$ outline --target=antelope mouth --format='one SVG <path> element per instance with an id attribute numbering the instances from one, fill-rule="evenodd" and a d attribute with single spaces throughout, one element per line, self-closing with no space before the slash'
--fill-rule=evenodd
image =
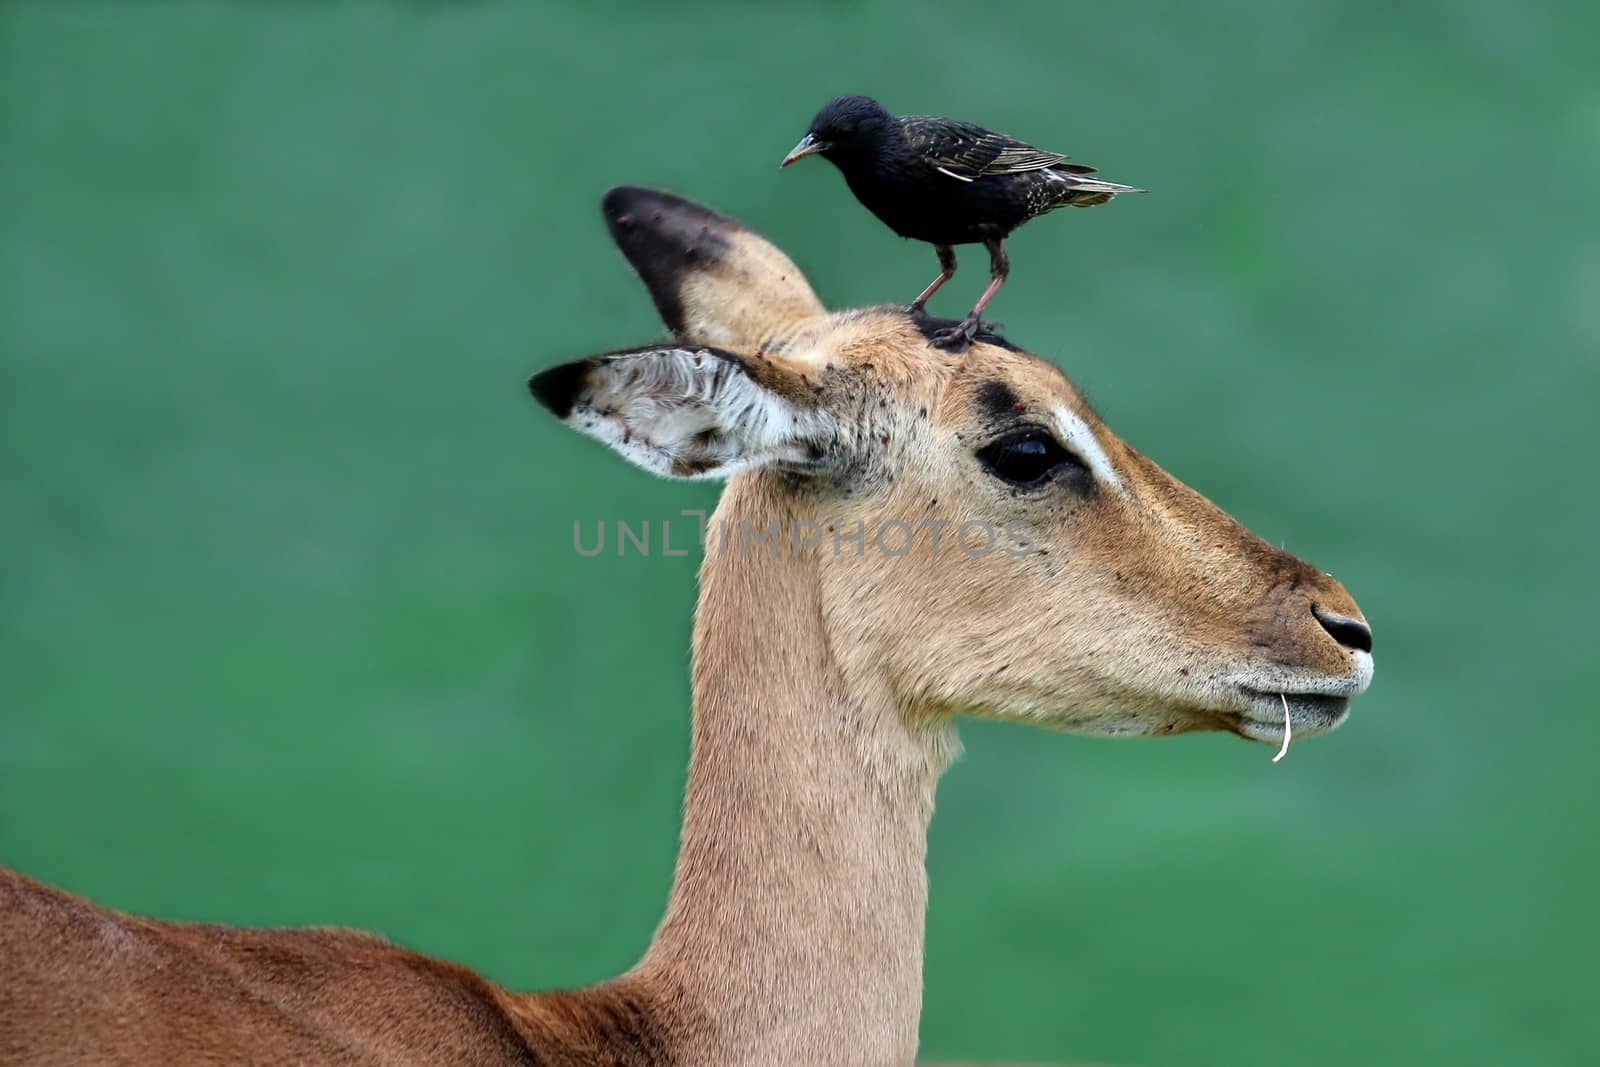
<path id="1" fill-rule="evenodd" d="M 1233 732 L 1248 739 L 1267 742 L 1278 742 L 1283 736 L 1286 711 L 1296 735 L 1307 736 L 1329 731 L 1341 725 L 1349 715 L 1350 695 L 1309 692 L 1267 691 L 1240 686 L 1247 706 L 1229 717 L 1229 725 Z"/>

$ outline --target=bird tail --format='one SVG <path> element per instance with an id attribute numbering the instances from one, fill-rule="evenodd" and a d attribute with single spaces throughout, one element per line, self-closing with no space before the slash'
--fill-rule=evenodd
<path id="1" fill-rule="evenodd" d="M 1144 193 L 1145 189 L 1089 177 L 1085 175 L 1050 171 L 1052 178 L 1063 183 L 1062 196 L 1057 206 L 1089 207 L 1108 202 L 1117 195 L 1125 193 Z"/>

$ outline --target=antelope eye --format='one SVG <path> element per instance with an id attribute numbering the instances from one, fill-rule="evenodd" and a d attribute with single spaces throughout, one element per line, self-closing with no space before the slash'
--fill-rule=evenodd
<path id="1" fill-rule="evenodd" d="M 1030 488 L 1048 483 L 1064 473 L 1063 466 L 1072 470 L 1085 470 L 1081 461 L 1061 446 L 1050 433 L 1038 428 L 1030 428 L 1007 434 L 976 452 L 979 460 L 995 476 L 1015 486 Z"/>

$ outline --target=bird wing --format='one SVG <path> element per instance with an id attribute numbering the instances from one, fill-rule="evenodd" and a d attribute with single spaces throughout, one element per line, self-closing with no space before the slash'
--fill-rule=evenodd
<path id="1" fill-rule="evenodd" d="M 1094 173 L 1094 168 L 1069 161 L 1067 156 L 1038 149 L 1017 139 L 973 124 L 936 116 L 906 116 L 901 121 L 911 148 L 935 168 L 949 177 L 968 182 L 982 176 L 1021 173 L 1054 167 L 1080 174 Z"/>

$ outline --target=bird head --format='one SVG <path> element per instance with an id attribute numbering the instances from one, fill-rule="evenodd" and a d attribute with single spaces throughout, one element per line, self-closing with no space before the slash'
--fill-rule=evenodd
<path id="1" fill-rule="evenodd" d="M 779 166 L 785 167 L 809 155 L 818 154 L 848 153 L 852 148 L 874 144 L 888 127 L 893 118 L 882 105 L 870 97 L 855 95 L 834 98 L 822 107 L 813 119 L 806 134 Z"/>

